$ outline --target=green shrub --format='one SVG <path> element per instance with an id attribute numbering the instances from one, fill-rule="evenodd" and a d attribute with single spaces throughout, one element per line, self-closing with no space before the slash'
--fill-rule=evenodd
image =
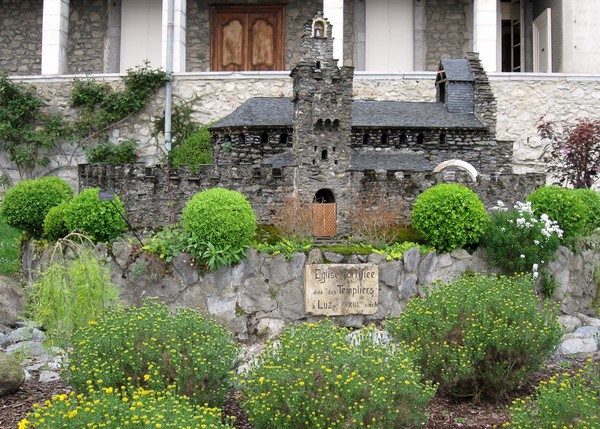
<path id="1" fill-rule="evenodd" d="M 556 374 L 547 381 L 543 381 L 536 389 L 535 395 L 524 399 L 516 399 L 509 409 L 510 419 L 503 427 L 514 429 L 547 428 L 586 428 L 595 429 L 600 428 L 598 409 L 600 405 L 600 381 L 598 364 L 593 364 L 589 360 L 586 368 L 579 370 L 573 374 L 565 371 L 561 374 Z"/>
<path id="2" fill-rule="evenodd" d="M 83 191 L 72 200 L 66 208 L 65 213 L 65 223 L 69 231 L 78 231 L 86 235 L 95 242 L 107 242 L 118 237 L 127 230 L 127 225 L 124 219 L 124 207 L 122 202 L 119 197 L 115 195 L 114 201 L 100 201 L 98 196 L 99 188 L 90 188 Z"/>
<path id="3" fill-rule="evenodd" d="M 576 189 L 572 191 L 580 200 L 586 207 L 587 211 L 588 219 L 586 229 L 589 233 L 600 227 L 600 193 L 594 190 L 590 189 L 583 189 Z"/>
<path id="4" fill-rule="evenodd" d="M 561 338 L 561 333 L 556 314 L 550 303 L 541 304 L 534 293 L 532 276 L 519 275 L 511 278 L 501 277 L 466 276 L 452 283 L 432 288 L 424 298 L 413 298 L 400 316 L 387 320 L 386 327 L 395 339 L 415 352 L 416 360 L 427 378 L 440 384 L 440 389 L 458 397 L 471 397 L 478 401 L 481 397 L 500 397 L 515 387 L 528 375 L 539 368 L 553 351 Z"/>
<path id="5" fill-rule="evenodd" d="M 0 275 L 12 275 L 18 273 L 20 264 L 20 245 L 19 232 L 5 223 L 0 216 Z"/>
<path id="6" fill-rule="evenodd" d="M 448 252 L 467 245 L 475 245 L 485 230 L 489 219 L 483 204 L 477 195 L 467 187 L 457 184 L 441 184 L 428 189 L 420 195 L 415 202 L 411 215 L 412 225 L 422 236 L 424 240 L 439 252 Z"/>
<path id="7" fill-rule="evenodd" d="M 531 272 L 536 278 L 540 272 L 544 273 L 546 264 L 555 259 L 562 235 L 562 232 L 555 221 L 550 220 L 545 214 L 538 218 L 534 213 L 529 202 L 523 203 L 518 202 L 515 206 L 515 210 L 506 211 L 502 205 L 495 210 L 486 232 L 482 238 L 482 244 L 486 249 L 491 262 L 495 265 L 504 268 L 509 274 Z"/>
<path id="8" fill-rule="evenodd" d="M 142 307 L 116 311 L 76 332 L 73 338 L 73 351 L 69 359 L 68 382 L 78 391 L 84 391 L 91 385 L 96 387 L 119 387 L 124 383 L 160 391 L 174 385 L 173 389 L 179 394 L 187 396 L 196 404 L 208 403 L 212 406 L 221 406 L 228 387 L 229 375 L 239 348 L 233 341 L 230 333 L 215 322 L 190 309 L 180 309 L 173 315 L 165 305 L 146 302 Z"/>
<path id="9" fill-rule="evenodd" d="M 19 230 L 27 233 L 34 238 L 41 238 L 43 233 L 43 223 L 46 215 L 51 208 L 71 199 L 73 195 L 73 191 L 70 185 L 66 182 L 58 177 L 49 176 L 33 180 L 22 180 L 6 192 L 4 199 L 0 207 L 0 215 L 7 224 Z"/>
<path id="10" fill-rule="evenodd" d="M 66 236 L 70 231 L 67 227 L 65 220 L 65 215 L 68 202 L 64 202 L 51 208 L 48 212 L 44 220 L 44 234 L 47 239 L 51 241 L 55 241 Z"/>
<path id="11" fill-rule="evenodd" d="M 243 394 L 243 405 L 254 427 L 264 429 L 329 428 L 333 429 L 365 427 L 385 429 L 417 427 L 425 423 L 423 408 L 436 391 L 430 383 L 421 383 L 421 376 L 414 368 L 410 356 L 404 350 L 389 343 L 384 344 L 376 331 L 371 327 L 352 334 L 350 330 L 334 326 L 331 321 L 325 320 L 315 324 L 290 325 L 276 342 L 271 343 L 246 372 L 242 373 L 237 379 Z"/>
<path id="12" fill-rule="evenodd" d="M 132 163 L 137 162 L 139 156 L 137 155 L 138 143 L 135 139 L 125 139 L 117 143 L 106 143 L 100 144 L 87 150 L 86 153 L 88 163 Z"/>
<path id="13" fill-rule="evenodd" d="M 57 395 L 40 406 L 34 404 L 34 411 L 19 423 L 18 429 L 94 428 L 117 428 L 130 426 L 144 428 L 168 428 L 179 429 L 186 428 L 231 429 L 230 425 L 221 422 L 221 409 L 190 404 L 186 398 L 175 395 L 170 389 L 162 391 L 154 391 L 141 388 L 136 389 L 118 388 L 91 389 L 85 394 L 74 395 L 75 393 Z"/>
<path id="14" fill-rule="evenodd" d="M 182 222 L 184 230 L 195 235 L 198 241 L 204 243 L 210 243 L 214 246 L 221 247 L 230 246 L 234 249 L 249 246 L 256 229 L 256 219 L 250 204 L 244 196 L 239 192 L 221 188 L 214 188 L 197 193 L 187 202 L 182 215 Z"/>
<path id="15" fill-rule="evenodd" d="M 572 190 L 555 186 L 545 186 L 539 188 L 534 191 L 527 197 L 527 201 L 531 202 L 532 207 L 536 215 L 540 216 L 545 213 L 553 220 L 557 222 L 559 226 L 563 231 L 562 243 L 570 246 L 575 239 L 583 235 L 588 219 L 585 205 Z"/>
<path id="16" fill-rule="evenodd" d="M 212 160 L 212 149 L 211 136 L 207 125 L 196 131 L 186 138 L 184 142 L 175 146 L 170 154 L 171 166 L 176 169 L 184 165 L 186 165 L 191 171 L 195 172 L 199 169 L 200 165 L 207 164 L 211 164 Z"/>
<path id="17" fill-rule="evenodd" d="M 29 316 L 43 325 L 52 340 L 61 346 L 68 345 L 74 331 L 86 325 L 90 321 L 98 319 L 107 311 L 116 307 L 118 303 L 118 290 L 111 281 L 110 272 L 106 264 L 93 249 L 72 241 L 66 241 L 57 244 L 52 253 L 54 258 L 40 274 L 39 278 L 31 286 L 29 292 Z M 69 257 L 64 257 L 64 253 L 69 253 Z"/>

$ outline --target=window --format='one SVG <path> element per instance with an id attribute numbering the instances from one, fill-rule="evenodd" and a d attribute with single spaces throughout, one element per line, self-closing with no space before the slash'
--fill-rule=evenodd
<path id="1" fill-rule="evenodd" d="M 501 64 L 502 72 L 523 72 L 523 66 L 522 32 L 522 21 L 521 0 L 501 0 L 500 6 L 501 20 L 500 26 L 501 38 Z"/>

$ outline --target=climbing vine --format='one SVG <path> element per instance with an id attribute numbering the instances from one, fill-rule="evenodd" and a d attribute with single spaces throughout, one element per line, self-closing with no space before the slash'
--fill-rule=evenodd
<path id="1" fill-rule="evenodd" d="M 91 141 L 105 140 L 109 130 L 143 108 L 147 103 L 150 97 L 170 79 L 169 75 L 163 71 L 150 69 L 147 63 L 144 66 L 129 70 L 123 80 L 123 88 L 118 90 L 112 88 L 109 84 L 88 79 L 74 79 L 70 104 L 77 110 L 78 118 L 68 122 L 59 114 L 49 114 L 44 111 L 45 102 L 36 92 L 34 88 L 12 81 L 4 74 L 0 76 L 0 149 L 8 154 L 9 159 L 16 164 L 22 178 L 29 177 L 34 167 L 47 165 L 50 161 L 49 154 L 54 149 L 61 148 L 59 142 L 70 143 L 75 149 L 71 155 L 71 159 L 76 150 L 84 147 Z"/>

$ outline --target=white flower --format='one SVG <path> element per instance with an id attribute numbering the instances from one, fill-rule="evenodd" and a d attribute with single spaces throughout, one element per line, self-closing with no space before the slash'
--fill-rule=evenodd
<path id="1" fill-rule="evenodd" d="M 534 263 L 533 266 L 533 271 L 536 272 L 537 272 L 539 267 L 537 263 Z"/>
<path id="2" fill-rule="evenodd" d="M 519 256 L 523 259 L 526 257 L 524 256 L 526 255 L 522 254 Z"/>
<path id="3" fill-rule="evenodd" d="M 533 272 L 533 277 L 536 281 L 538 279 L 539 275 L 539 273 L 537 272 Z"/>

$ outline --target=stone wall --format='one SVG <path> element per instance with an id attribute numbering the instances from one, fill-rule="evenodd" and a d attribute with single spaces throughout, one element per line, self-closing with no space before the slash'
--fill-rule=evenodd
<path id="1" fill-rule="evenodd" d="M 498 140 L 514 142 L 513 170 L 518 173 L 539 172 L 544 170 L 539 160 L 544 146 L 536 133 L 536 123 L 541 115 L 546 114 L 548 119 L 573 121 L 578 117 L 600 118 L 600 112 L 597 107 L 600 99 L 600 77 L 575 75 L 543 75 L 491 74 L 490 81 L 498 106 L 496 135 Z M 287 73 L 268 73 L 230 77 L 199 74 L 187 74 L 177 76 L 174 83 L 175 103 L 191 103 L 196 109 L 194 116 L 197 121 L 204 124 L 215 121 L 227 115 L 249 98 L 259 96 L 292 96 L 292 83 Z M 358 99 L 425 101 L 435 100 L 434 74 L 380 75 L 358 74 L 354 80 L 354 96 Z M 110 133 L 111 140 L 131 136 L 140 140 L 142 147 L 142 160 L 149 165 L 159 162 L 163 153 L 163 144 L 151 137 L 151 119 L 162 113 L 163 95 L 160 91 L 151 103 L 140 115 L 129 120 Z M 34 85 L 49 105 L 49 110 L 70 115 L 74 112 L 67 108 L 73 78 L 23 78 L 24 83 Z M 46 167 L 39 167 L 31 174 L 35 176 L 54 174 L 66 177 L 73 183 L 77 183 L 77 162 L 86 162 L 81 151 L 75 151 L 74 157 L 64 157 L 58 152 L 52 156 L 51 163 Z M 13 184 L 21 177 L 14 165 L 7 160 L 4 153 L 0 153 L 0 174 L 7 174 Z"/>
<path id="2" fill-rule="evenodd" d="M 156 298 L 173 308 L 182 307 L 194 308 L 214 316 L 225 325 L 242 341 L 253 342 L 278 333 L 286 323 L 316 320 L 323 316 L 309 316 L 304 310 L 304 270 L 306 264 L 322 264 L 325 259 L 334 263 L 350 264 L 370 262 L 378 265 L 379 279 L 379 304 L 376 314 L 370 315 L 330 316 L 339 325 L 357 327 L 400 314 L 411 298 L 421 295 L 435 281 L 449 282 L 466 272 L 477 273 L 492 273 L 497 272 L 486 261 L 485 251 L 479 249 L 472 255 L 461 249 L 445 254 L 438 255 L 433 252 L 422 256 L 416 248 L 407 251 L 399 261 L 386 261 L 385 256 L 377 254 L 344 256 L 316 249 L 307 254 L 297 253 L 288 261 L 281 255 L 274 257 L 258 253 L 253 249 L 248 250 L 248 257 L 238 265 L 207 273 L 198 272 L 188 255 L 181 254 L 168 264 L 157 256 L 141 252 L 126 241 L 118 241 L 109 248 L 99 246 L 109 259 L 112 280 L 120 288 L 120 297 L 125 306 L 139 306 L 146 298 Z M 551 264 L 550 271 L 558 281 L 556 300 L 560 302 L 562 312 L 568 314 L 590 310 L 596 294 L 597 285 L 590 275 L 600 263 L 600 253 L 591 251 L 575 254 L 561 247 L 558 260 Z M 50 249 L 41 253 L 28 242 L 22 252 L 23 277 L 29 284 L 44 265 Z"/>
<path id="3" fill-rule="evenodd" d="M 68 73 L 75 74 L 103 73 L 104 69 L 104 44 L 107 33 L 107 5 L 105 0 L 71 0 L 69 5 L 70 9 L 69 18 L 69 34 L 67 50 L 67 67 Z"/>
<path id="4" fill-rule="evenodd" d="M 2 6 L 2 15 L 0 21 L 0 34 L 2 42 L 0 44 L 0 71 L 4 71 L 10 75 L 37 75 L 41 73 L 42 16 L 42 6 L 43 0 L 4 0 Z"/>
<path id="5" fill-rule="evenodd" d="M 440 58 L 462 58 L 471 49 L 473 29 L 473 0 L 427 0 L 425 11 L 425 30 L 426 50 L 424 54 L 426 62 L 426 70 L 432 71 L 437 69 Z"/>
<path id="6" fill-rule="evenodd" d="M 113 165 L 99 164 L 80 164 L 79 169 L 80 189 L 91 187 L 112 188 L 125 203 L 127 218 L 135 228 L 156 228 L 180 220 L 180 214 L 187 201 L 196 193 L 209 188 L 221 186 L 242 192 L 249 200 L 260 223 L 272 223 L 275 216 L 281 213 L 286 196 L 292 192 L 296 178 L 294 167 L 274 168 L 268 164 L 257 167 L 238 165 L 225 165 L 218 169 L 211 166 L 204 166 L 195 174 L 184 168 L 174 171 L 159 166 L 147 167 L 142 163 Z M 509 206 L 524 200 L 525 196 L 544 182 L 544 176 L 536 174 L 520 175 L 479 175 L 475 183 L 465 173 L 449 169 L 440 173 L 406 173 L 391 171 L 379 171 L 351 172 L 349 187 L 345 181 L 344 192 L 336 188 L 338 208 L 338 230 L 343 231 L 348 229 L 349 211 L 359 203 L 356 198 L 368 196 L 374 191 L 385 197 L 389 206 L 402 207 L 403 215 L 408 216 L 414 201 L 419 194 L 430 187 L 440 183 L 462 183 L 478 194 L 489 210 L 500 199 Z M 300 187 L 300 197 L 303 202 L 310 203 L 317 189 Z"/>

